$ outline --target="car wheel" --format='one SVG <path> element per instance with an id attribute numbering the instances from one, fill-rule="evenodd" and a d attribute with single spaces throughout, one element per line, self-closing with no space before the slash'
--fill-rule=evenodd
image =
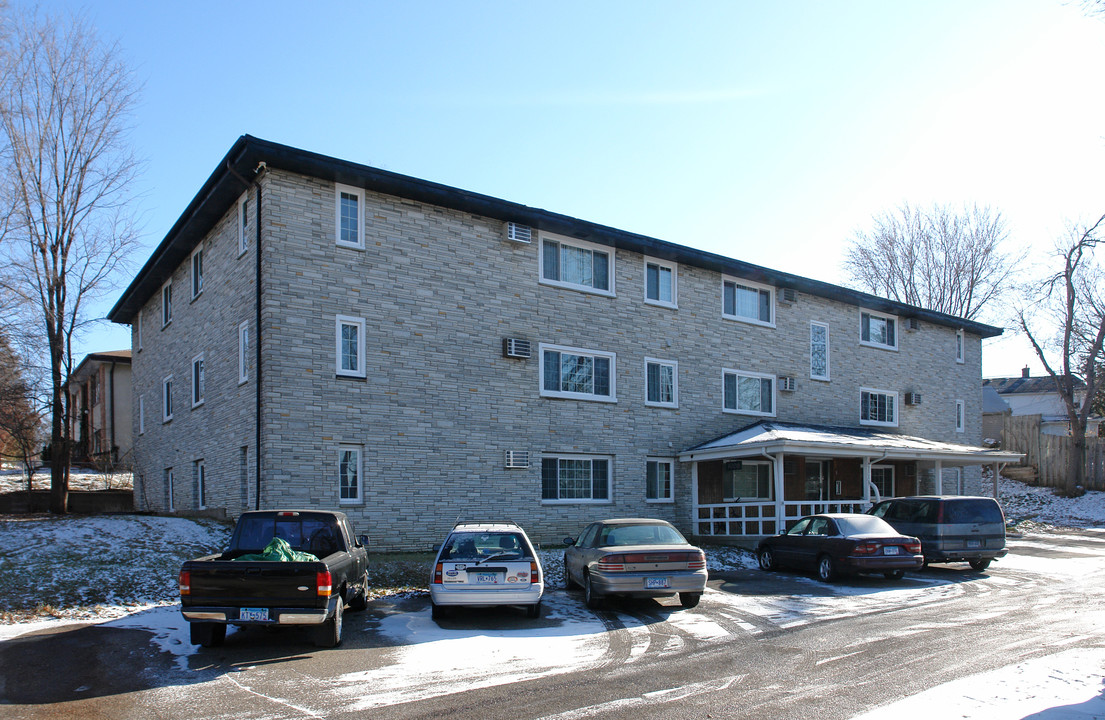
<path id="1" fill-rule="evenodd" d="M 226 625 L 219 623 L 205 623 L 195 622 L 190 624 L 190 640 L 192 644 L 199 645 L 205 647 L 215 647 L 223 644 L 226 633 Z"/>
<path id="2" fill-rule="evenodd" d="M 590 574 L 585 572 L 583 582 L 584 598 L 586 606 L 591 609 L 596 609 L 600 608 L 602 604 L 600 596 L 595 592 Z"/>
<path id="3" fill-rule="evenodd" d="M 678 594 L 681 607 L 687 609 L 696 607 L 699 603 L 702 593 L 694 592 L 680 592 Z"/>
<path id="4" fill-rule="evenodd" d="M 897 569 L 899 570 L 895 570 L 884 572 L 884 577 L 889 580 L 899 580 L 904 577 L 905 571 L 901 569 Z"/>
<path id="5" fill-rule="evenodd" d="M 340 597 L 336 601 L 335 609 L 333 615 L 329 618 L 318 628 L 315 640 L 315 644 L 320 647 L 335 647 L 340 644 L 342 637 L 342 632 L 344 603 Z"/>
<path id="6" fill-rule="evenodd" d="M 527 617 L 531 619 L 536 619 L 540 617 L 541 611 L 541 603 L 540 602 L 530 605 L 526 606 Z"/>
<path id="7" fill-rule="evenodd" d="M 969 564 L 974 570 L 979 571 L 984 570 L 990 566 L 991 560 L 989 559 L 977 559 L 975 560 L 970 560 Z"/>
<path id="8" fill-rule="evenodd" d="M 770 548 L 762 548 L 758 554 L 758 562 L 761 569 L 765 571 L 774 571 L 777 567 L 773 552 Z"/>
<path id="9" fill-rule="evenodd" d="M 573 590 L 578 588 L 579 586 L 572 577 L 569 568 L 567 555 L 565 553 L 563 565 L 565 580 L 565 588 L 568 590 Z"/>
<path id="10" fill-rule="evenodd" d="M 349 610 L 354 611 L 364 611 L 367 607 L 368 575 L 366 571 L 363 575 L 359 584 L 359 588 L 354 596 L 349 603 Z"/>
<path id="11" fill-rule="evenodd" d="M 824 582 L 829 582 L 833 580 L 835 576 L 835 570 L 834 563 L 831 557 L 827 555 L 823 555 L 818 559 L 817 572 L 818 579 Z"/>
<path id="12" fill-rule="evenodd" d="M 431 616 L 433 620 L 440 620 L 447 616 L 447 612 L 446 608 L 436 603 L 431 600 Z"/>

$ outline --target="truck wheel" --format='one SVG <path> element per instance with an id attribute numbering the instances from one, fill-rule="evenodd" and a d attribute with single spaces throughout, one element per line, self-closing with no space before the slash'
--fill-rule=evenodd
<path id="1" fill-rule="evenodd" d="M 318 629 L 315 644 L 320 647 L 335 647 L 340 644 L 342 633 L 342 625 L 343 603 L 342 599 L 338 597 L 333 615 L 324 622 Z"/>
<path id="2" fill-rule="evenodd" d="M 366 570 L 360 581 L 359 586 L 349 603 L 349 610 L 354 611 L 364 611 L 367 607 L 368 574 Z"/>
<path id="3" fill-rule="evenodd" d="M 226 625 L 220 623 L 194 622 L 190 624 L 190 639 L 192 644 L 199 645 L 206 647 L 214 647 L 222 645 L 225 638 L 226 630 Z"/>

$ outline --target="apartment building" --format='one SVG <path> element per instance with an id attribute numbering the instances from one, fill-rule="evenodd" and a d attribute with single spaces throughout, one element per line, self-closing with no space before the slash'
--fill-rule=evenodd
<path id="1" fill-rule="evenodd" d="M 71 458 L 73 463 L 107 469 L 124 469 L 129 467 L 133 422 L 132 409 L 131 350 L 94 352 L 86 356 L 71 373 L 68 384 L 70 399 L 70 436 L 74 442 Z"/>
<path id="2" fill-rule="evenodd" d="M 438 539 L 457 518 L 514 518 L 539 540 L 554 541 L 599 517 L 643 515 L 666 518 L 690 534 L 745 537 L 774 532 L 805 509 L 855 509 L 882 495 L 983 491 L 981 468 L 1017 457 L 981 448 L 981 340 L 1002 330 L 676 244 L 243 135 L 233 146 L 108 315 L 132 328 L 136 506 L 163 511 L 225 510 L 230 515 L 255 507 L 324 507 L 345 510 L 381 549 L 421 548 Z"/>

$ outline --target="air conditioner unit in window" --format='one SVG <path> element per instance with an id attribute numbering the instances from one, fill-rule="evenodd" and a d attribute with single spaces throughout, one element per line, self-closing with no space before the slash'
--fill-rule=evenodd
<path id="1" fill-rule="evenodd" d="M 532 353 L 531 345 L 530 341 L 519 338 L 509 337 L 503 339 L 503 356 L 509 358 L 516 358 L 527 359 L 531 357 Z"/>
<path id="2" fill-rule="evenodd" d="M 504 464 L 506 469 L 526 469 L 530 467 L 530 455 L 529 451 L 510 450 L 505 450 L 505 462 Z"/>
<path id="3" fill-rule="evenodd" d="M 508 240 L 515 242 L 528 244 L 532 242 L 532 228 L 512 222 L 506 222 L 506 235 Z"/>
<path id="4" fill-rule="evenodd" d="M 781 391 L 792 392 L 796 391 L 797 387 L 796 382 L 796 378 L 792 376 L 781 376 L 779 379 L 779 387 Z"/>
<path id="5" fill-rule="evenodd" d="M 797 298 L 797 291 L 792 288 L 781 288 L 779 291 L 779 301 L 785 303 L 794 303 Z"/>
<path id="6" fill-rule="evenodd" d="M 920 328 L 920 322 L 918 318 L 911 317 L 906 319 L 906 329 L 910 331 L 918 331 Z"/>
<path id="7" fill-rule="evenodd" d="M 904 399 L 906 405 L 920 405 L 922 401 L 922 397 L 920 393 L 912 392 L 907 392 Z"/>

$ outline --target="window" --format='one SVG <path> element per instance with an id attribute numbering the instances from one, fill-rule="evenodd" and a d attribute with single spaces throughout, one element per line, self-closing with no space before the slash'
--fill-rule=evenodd
<path id="1" fill-rule="evenodd" d="M 248 192 L 240 198 L 238 205 L 238 216 L 237 220 L 238 234 L 238 250 L 239 256 L 245 253 L 248 248 L 248 235 L 247 231 L 248 217 Z"/>
<path id="2" fill-rule="evenodd" d="M 965 404 L 963 400 L 955 400 L 955 429 L 957 433 L 965 433 Z"/>
<path id="3" fill-rule="evenodd" d="M 666 459 L 648 459 L 646 463 L 646 500 L 656 502 L 674 502 L 673 486 L 674 468 L 674 460 Z"/>
<path id="4" fill-rule="evenodd" d="M 542 344 L 540 348 L 542 357 L 541 370 L 541 396 L 610 402 L 616 402 L 614 371 L 616 354 Z"/>
<path id="5" fill-rule="evenodd" d="M 661 407 L 678 407 L 678 394 L 677 385 L 678 369 L 677 362 L 645 358 L 646 374 L 646 405 Z"/>
<path id="6" fill-rule="evenodd" d="M 364 193 L 362 189 L 338 184 L 336 188 L 336 243 L 340 246 L 360 249 L 364 249 L 363 220 Z"/>
<path id="7" fill-rule="evenodd" d="M 142 313 L 140 309 L 136 316 L 136 345 L 139 352 L 142 350 Z"/>
<path id="8" fill-rule="evenodd" d="M 162 287 L 161 297 L 162 301 L 162 326 L 163 328 L 171 322 L 172 316 L 172 286 L 171 280 Z"/>
<path id="9" fill-rule="evenodd" d="M 336 373 L 340 376 L 358 377 L 362 378 L 366 376 L 364 355 L 365 349 L 365 319 L 345 316 L 337 316 L 336 323 Z"/>
<path id="10" fill-rule="evenodd" d="M 769 416 L 774 416 L 774 398 L 775 376 L 731 370 L 723 370 L 723 408 L 724 412 Z"/>
<path id="11" fill-rule="evenodd" d="M 732 278 L 723 278 L 723 317 L 773 327 L 774 291 L 771 287 Z"/>
<path id="12" fill-rule="evenodd" d="M 894 476 L 894 470 L 892 466 L 871 466 L 871 482 L 877 490 L 880 499 L 895 497 Z"/>
<path id="13" fill-rule="evenodd" d="M 339 503 L 355 503 L 361 501 L 361 483 L 362 449 L 358 446 L 340 446 L 338 454 L 338 471 Z"/>
<path id="14" fill-rule="evenodd" d="M 239 474 L 240 496 L 240 503 L 243 508 L 249 509 L 249 487 L 248 464 L 248 446 L 241 446 L 239 449 Z"/>
<path id="15" fill-rule="evenodd" d="M 166 468 L 164 471 L 164 486 L 166 503 L 165 503 L 169 512 L 174 512 L 174 497 L 173 476 L 173 472 L 172 468 Z"/>
<path id="16" fill-rule="evenodd" d="M 193 252 L 191 256 L 191 294 L 193 300 L 203 291 L 203 253 L 202 246 Z"/>
<path id="17" fill-rule="evenodd" d="M 197 460 L 193 462 L 193 485 L 196 508 L 201 510 L 206 508 L 207 504 L 206 489 L 205 465 L 203 460 Z"/>
<path id="18" fill-rule="evenodd" d="M 871 389 L 861 389 L 861 402 L 860 423 L 869 425 L 898 426 L 896 410 L 898 393 Z"/>
<path id="19" fill-rule="evenodd" d="M 140 436 L 145 433 L 144 423 L 144 394 L 139 396 L 138 411 L 138 432 Z"/>
<path id="20" fill-rule="evenodd" d="M 249 354 L 249 323 L 246 321 L 241 323 L 238 328 L 238 347 L 239 351 L 238 366 L 239 385 L 248 381 Z"/>
<path id="21" fill-rule="evenodd" d="M 173 378 L 171 375 L 163 379 L 163 422 L 170 422 L 173 416 L 172 395 Z"/>
<path id="22" fill-rule="evenodd" d="M 956 363 L 965 363 L 965 339 L 963 330 L 957 330 L 956 335 Z"/>
<path id="23" fill-rule="evenodd" d="M 582 502 L 609 503 L 611 496 L 610 459 L 575 456 L 542 457 L 542 501 L 547 502 Z"/>
<path id="24" fill-rule="evenodd" d="M 645 258 L 645 303 L 674 308 L 677 307 L 676 285 L 677 281 L 677 265 L 655 259 Z"/>
<path id="25" fill-rule="evenodd" d="M 542 283 L 613 296 L 613 267 L 611 251 L 605 247 L 579 241 L 543 236 L 540 260 L 540 275 Z"/>
<path id="26" fill-rule="evenodd" d="M 830 351 L 829 328 L 828 324 L 817 322 L 811 322 L 810 331 L 810 379 L 829 381 L 830 377 Z"/>
<path id="27" fill-rule="evenodd" d="M 861 344 L 869 346 L 897 350 L 896 327 L 897 319 L 892 316 L 866 311 L 861 311 Z"/>
<path id="28" fill-rule="evenodd" d="M 191 396 L 193 408 L 203 404 L 205 389 L 204 355 L 201 354 L 192 359 L 191 369 L 191 386 L 192 394 Z"/>
<path id="29" fill-rule="evenodd" d="M 768 462 L 758 461 L 737 460 L 724 462 L 722 481 L 724 500 L 728 502 L 741 501 L 769 501 L 773 499 L 772 464 Z"/>

